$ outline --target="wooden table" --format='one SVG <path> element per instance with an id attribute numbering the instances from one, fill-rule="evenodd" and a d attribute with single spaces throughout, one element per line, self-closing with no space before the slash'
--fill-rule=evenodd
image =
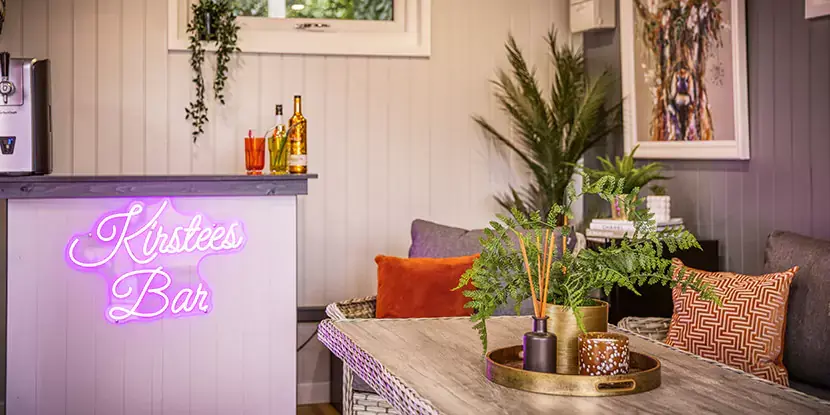
<path id="1" fill-rule="evenodd" d="M 403 414 L 477 414 L 596 413 L 774 413 L 791 414 L 830 413 L 830 403 L 788 388 L 782 387 L 741 372 L 629 333 L 632 349 L 658 358 L 662 363 L 662 386 L 655 390 L 639 394 L 614 397 L 593 398 L 550 396 L 511 389 L 489 382 L 485 377 L 480 342 L 468 318 L 448 318 L 444 319 L 372 319 L 335 321 L 327 320 L 321 323 L 318 338 L 338 357 Z M 520 343 L 521 335 L 528 330 L 529 320 L 525 317 L 497 317 L 488 321 L 490 348 L 500 348 Z"/>

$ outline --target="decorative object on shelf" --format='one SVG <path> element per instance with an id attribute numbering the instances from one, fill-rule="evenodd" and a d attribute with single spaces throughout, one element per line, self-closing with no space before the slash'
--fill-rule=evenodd
<path id="1" fill-rule="evenodd" d="M 537 243 L 544 236 L 557 230 L 566 235 L 572 230 L 560 224 L 571 218 L 570 205 L 553 205 L 546 218 L 534 211 L 528 216 L 515 207 L 511 216 L 499 215 L 484 232 L 481 255 L 461 278 L 456 289 L 461 289 L 472 282 L 476 290 L 465 290 L 463 294 L 471 300 L 465 306 L 474 310 L 471 318 L 480 335 L 485 354 L 487 349 L 487 320 L 501 306 L 511 301 L 516 305 L 515 312 L 524 299 L 531 298 L 536 304 L 540 299 L 553 305 L 549 316 L 557 338 L 557 372 L 561 374 L 565 370 L 577 371 L 576 338 L 579 332 L 586 332 L 595 317 L 594 310 L 601 316 L 600 328 L 590 331 L 605 331 L 607 322 L 607 305 L 589 297 L 593 290 L 602 290 L 608 294 L 616 285 L 637 292 L 637 286 L 659 283 L 673 287 L 678 286 L 700 292 L 701 298 L 717 302 L 717 298 L 710 285 L 702 283 L 695 273 L 680 274 L 680 278 L 672 277 L 670 269 L 671 261 L 663 257 L 664 246 L 671 252 L 700 246 L 693 235 L 682 229 L 667 229 L 658 231 L 650 214 L 645 209 L 637 210 L 636 188 L 626 195 L 622 193 L 623 181 L 611 176 L 603 176 L 596 181 L 584 174 L 582 193 L 578 193 L 569 185 L 567 200 L 572 201 L 585 194 L 595 194 L 608 201 L 622 195 L 628 215 L 635 224 L 635 232 L 609 247 L 585 248 L 574 254 L 567 251 L 545 268 L 540 246 L 544 249 L 546 245 Z M 572 356 L 565 357 L 568 349 L 562 346 L 564 341 L 571 341 L 556 327 L 564 324 L 557 320 L 566 310 L 573 323 L 573 342 Z M 513 236 L 523 242 L 517 249 Z M 549 278 L 540 278 L 544 272 L 550 272 Z M 539 281 L 547 281 L 543 288 Z"/>
<path id="2" fill-rule="evenodd" d="M 225 105 L 224 92 L 231 55 L 241 51 L 237 46 L 239 28 L 231 4 L 231 0 L 199 0 L 191 6 L 191 19 L 188 24 L 187 31 L 189 39 L 190 65 L 194 73 L 193 82 L 196 89 L 195 100 L 191 102 L 186 110 L 186 119 L 190 120 L 193 127 L 192 135 L 194 143 L 200 135 L 204 133 L 204 125 L 209 121 L 208 114 L 208 108 L 205 102 L 205 87 L 202 69 L 205 59 L 205 42 L 213 42 L 216 46 L 216 72 L 213 84 L 214 97 L 221 105 Z"/>
<path id="3" fill-rule="evenodd" d="M 602 164 L 602 169 L 598 170 L 583 168 L 589 177 L 596 180 L 604 176 L 611 176 L 616 178 L 622 185 L 621 194 L 610 200 L 611 206 L 612 218 L 619 220 L 628 220 L 627 211 L 623 195 L 627 195 L 636 189 L 641 189 L 651 182 L 657 180 L 666 180 L 670 178 L 662 176 L 663 164 L 658 162 L 653 162 L 640 167 L 636 166 L 634 157 L 639 146 L 636 146 L 630 153 L 625 155 L 621 158 L 617 156 L 612 164 L 609 158 L 600 156 L 596 159 Z M 636 200 L 638 194 L 634 193 L 634 199 Z"/>
<path id="4" fill-rule="evenodd" d="M 254 137 L 252 132 L 250 129 L 248 135 L 244 140 L 245 157 L 246 175 L 261 175 L 265 164 L 265 137 Z"/>
<path id="5" fill-rule="evenodd" d="M 648 209 L 654 216 L 655 221 L 659 223 L 662 222 L 667 222 L 671 220 L 671 198 L 666 193 L 665 187 L 658 185 L 653 185 L 649 188 L 653 194 L 646 197 L 646 204 Z"/>
<path id="6" fill-rule="evenodd" d="M 693 159 L 750 159 L 748 113 L 746 37 L 746 0 L 685 0 L 681 1 L 623 0 L 619 4 L 625 126 L 625 152 L 641 144 L 640 158 Z"/>
<path id="7" fill-rule="evenodd" d="M 683 263 L 674 259 L 675 278 L 682 279 L 692 273 L 697 274 L 700 281 L 714 288 L 729 306 L 716 308 L 706 301 L 702 301 L 696 293 L 674 288 L 672 292 L 674 310 L 666 340 L 666 344 L 705 358 L 711 359 L 788 387 L 788 373 L 783 361 L 788 304 L 791 285 L 799 267 L 795 266 L 785 271 L 756 276 L 744 275 L 727 272 L 707 272 L 685 267 Z"/>
<path id="8" fill-rule="evenodd" d="M 531 183 L 523 189 L 510 188 L 510 193 L 496 198 L 507 211 L 515 207 L 525 215 L 537 210 L 545 216 L 555 204 L 561 206 L 566 202 L 566 189 L 575 172 L 576 164 L 587 150 L 611 133 L 620 129 L 622 124 L 621 104 L 605 106 L 615 80 L 608 70 L 595 79 L 587 75 L 582 51 L 558 43 L 556 33 L 551 29 L 547 37 L 555 77 L 550 89 L 550 100 L 545 98 L 533 71 L 529 66 L 511 34 L 508 38 L 506 48 L 511 71 L 498 70 L 495 84 L 497 98 L 503 111 L 509 115 L 515 138 L 499 131 L 481 116 L 476 115 L 472 118 L 482 129 L 488 140 L 515 153 L 532 174 Z"/>
<path id="9" fill-rule="evenodd" d="M 520 354 L 523 346 L 512 346 L 491 351 L 487 354 L 485 375 L 490 381 L 503 386 L 524 391 L 553 395 L 605 397 L 640 393 L 658 388 L 661 384 L 661 363 L 653 357 L 635 352 L 630 352 L 630 373 L 614 375 L 586 376 L 578 376 L 535 372 L 522 370 Z"/>
<path id="10" fill-rule="evenodd" d="M 628 337 L 621 334 L 602 332 L 588 332 L 579 335 L 579 374 L 587 376 L 611 376 L 629 373 L 630 363 L 629 344 Z"/>

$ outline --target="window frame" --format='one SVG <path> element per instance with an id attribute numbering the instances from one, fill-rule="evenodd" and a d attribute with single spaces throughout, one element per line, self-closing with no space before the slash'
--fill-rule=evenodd
<path id="1" fill-rule="evenodd" d="M 259 53 L 321 55 L 400 56 L 417 57 L 429 57 L 431 52 L 431 0 L 395 0 L 393 13 L 395 17 L 393 21 L 338 20 L 332 19 L 283 19 L 252 17 L 238 17 L 240 27 L 238 45 L 243 53 Z M 186 29 L 190 13 L 190 5 L 199 0 L 168 0 L 168 50 L 187 50 L 189 44 Z M 324 24 L 329 26 L 324 28 L 298 29 L 299 24 Z M 214 45 L 207 45 L 206 50 L 215 50 Z"/>

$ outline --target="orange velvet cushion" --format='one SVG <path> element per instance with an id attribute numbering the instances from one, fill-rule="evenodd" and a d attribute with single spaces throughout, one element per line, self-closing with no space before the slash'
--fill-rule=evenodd
<path id="1" fill-rule="evenodd" d="M 790 285 L 798 266 L 784 272 L 755 276 L 727 273 L 715 273 L 685 268 L 686 272 L 695 272 L 707 283 L 711 284 L 722 302 L 721 306 L 700 299 L 697 293 L 688 288 L 684 293 L 678 285 L 673 291 L 674 310 L 666 342 L 667 344 L 700 356 L 711 359 L 783 385 L 788 385 L 788 373 L 782 361 L 787 307 Z M 674 276 L 678 277 L 683 263 L 675 259 Z"/>
<path id="2" fill-rule="evenodd" d="M 378 288 L 376 318 L 412 318 L 435 317 L 469 316 L 473 311 L 463 307 L 469 300 L 463 294 L 463 289 L 452 291 L 457 285 L 462 274 L 470 268 L 479 255 L 450 258 L 402 258 L 380 255 L 374 259 L 378 266 Z M 466 289 L 473 289 L 470 284 Z"/>

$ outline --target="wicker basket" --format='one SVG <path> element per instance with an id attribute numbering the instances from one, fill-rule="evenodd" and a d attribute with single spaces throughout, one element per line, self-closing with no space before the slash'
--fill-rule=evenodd
<path id="1" fill-rule="evenodd" d="M 343 373 L 343 415 L 392 414 L 400 414 L 378 394 L 354 389 L 357 383 L 361 381 L 356 378 L 352 370 L 344 362 Z M 330 304 L 326 308 L 326 314 L 333 320 L 376 318 L 376 296 L 363 297 Z M 366 389 L 369 385 L 365 385 L 359 389 Z"/>
<path id="2" fill-rule="evenodd" d="M 670 318 L 650 317 L 626 317 L 619 321 L 617 325 L 619 327 L 652 339 L 661 342 L 665 341 L 669 328 Z"/>

